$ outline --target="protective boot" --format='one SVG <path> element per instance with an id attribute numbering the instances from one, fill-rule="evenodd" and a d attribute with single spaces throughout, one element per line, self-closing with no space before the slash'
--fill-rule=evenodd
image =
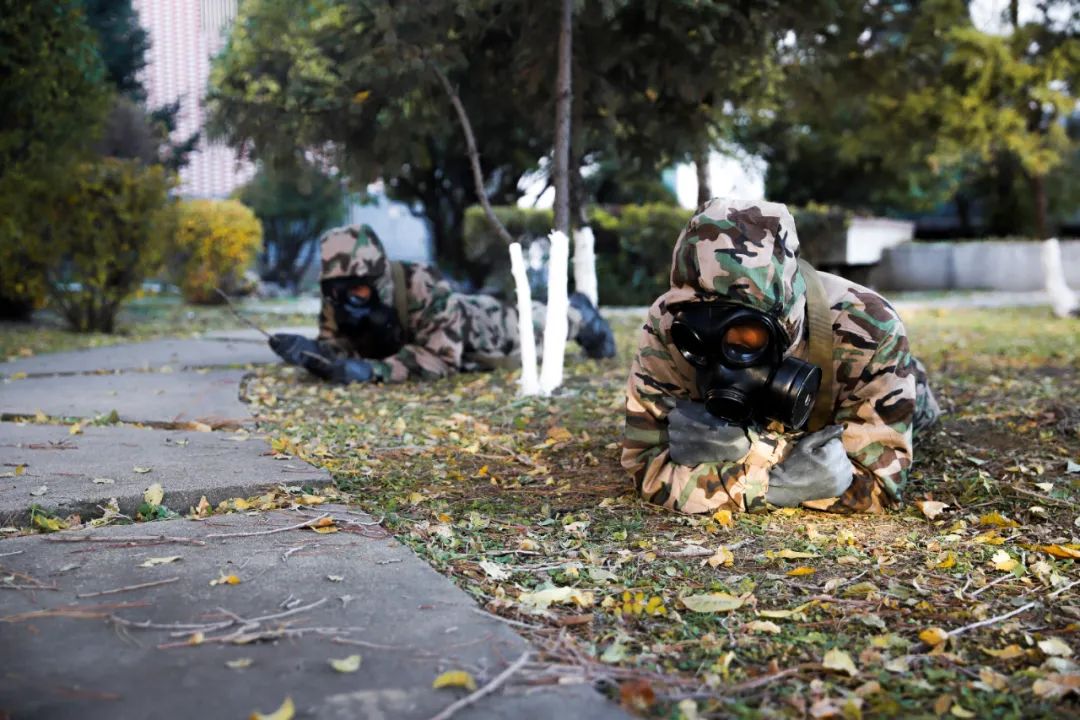
<path id="1" fill-rule="evenodd" d="M 598 310 L 585 295 L 575 292 L 568 297 L 569 303 L 581 316 L 581 326 L 574 340 L 582 347 L 588 357 L 592 359 L 613 358 L 616 351 L 614 335 L 607 321 L 603 319 Z"/>

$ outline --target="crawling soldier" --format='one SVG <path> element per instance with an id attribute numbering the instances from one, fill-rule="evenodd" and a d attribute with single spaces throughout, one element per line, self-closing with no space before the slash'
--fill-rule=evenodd
<path id="1" fill-rule="evenodd" d="M 368 225 L 337 228 L 326 233 L 321 241 L 322 263 L 321 283 L 322 305 L 317 342 L 295 334 L 275 334 L 269 345 L 285 362 L 303 367 L 318 377 L 337 383 L 380 381 L 401 382 L 410 379 L 432 379 L 463 371 L 510 367 L 519 362 L 520 339 L 516 308 L 490 296 L 456 294 L 437 269 L 423 264 L 389 261 L 378 238 Z M 586 297 L 576 292 L 570 296 L 569 336 L 578 342 L 590 358 L 607 358 L 615 355 L 614 337 L 608 324 Z M 546 308 L 536 302 L 533 315 L 542 322 Z"/>
<path id="2" fill-rule="evenodd" d="M 633 475 L 639 492 L 647 501 L 690 513 L 798 505 L 841 512 L 879 511 L 898 502 L 912 461 L 912 440 L 934 423 L 940 413 L 921 364 L 911 354 L 905 329 L 895 310 L 879 294 L 834 275 L 819 273 L 798 258 L 799 243 L 791 214 L 783 204 L 717 198 L 703 206 L 678 238 L 673 255 L 670 289 L 651 305 L 628 380 L 622 463 Z"/>

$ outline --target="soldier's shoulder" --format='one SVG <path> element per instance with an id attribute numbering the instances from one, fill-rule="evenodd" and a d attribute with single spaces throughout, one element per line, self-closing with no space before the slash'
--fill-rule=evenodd
<path id="1" fill-rule="evenodd" d="M 826 296 L 833 315 L 834 327 L 838 324 L 843 325 L 853 322 L 874 339 L 881 339 L 905 332 L 901 318 L 895 308 L 881 293 L 842 277 L 827 273 L 820 273 Z"/>

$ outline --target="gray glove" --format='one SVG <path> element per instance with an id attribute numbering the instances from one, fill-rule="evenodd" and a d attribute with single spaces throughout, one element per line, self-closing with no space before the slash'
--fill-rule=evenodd
<path id="1" fill-rule="evenodd" d="M 796 445 L 791 455 L 780 464 L 770 470 L 769 485 L 765 498 L 771 504 L 782 507 L 794 507 L 806 501 L 838 497 L 852 484 L 854 469 L 840 439 L 843 432 L 843 426 L 833 425 L 805 436 Z"/>
<path id="2" fill-rule="evenodd" d="M 685 400 L 678 400 L 675 409 L 668 414 L 668 430 L 671 459 L 680 465 L 693 466 L 708 462 L 729 462 L 738 460 L 745 456 L 751 447 L 744 427 L 730 424 L 710 414 L 702 403 Z"/>

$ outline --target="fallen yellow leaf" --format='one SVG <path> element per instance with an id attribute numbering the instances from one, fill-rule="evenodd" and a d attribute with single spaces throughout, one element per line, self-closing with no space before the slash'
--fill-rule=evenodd
<path id="1" fill-rule="evenodd" d="M 854 664 L 852 659 L 849 654 L 842 650 L 834 648 L 828 651 L 825 655 L 822 664 L 824 668 L 840 672 L 845 672 L 853 677 L 857 675 L 858 671 Z"/>
<path id="2" fill-rule="evenodd" d="M 1019 565 L 1018 561 L 1010 556 L 1005 550 L 998 550 L 993 556 L 991 560 L 995 569 L 1005 572 L 1011 572 Z"/>
<path id="3" fill-rule="evenodd" d="M 946 641 L 949 637 L 947 631 L 937 627 L 931 627 L 920 632 L 918 638 L 929 646 L 936 646 Z"/>
<path id="4" fill-rule="evenodd" d="M 993 530 L 979 535 L 974 538 L 974 542 L 982 544 L 999 545 L 1004 544 L 1005 540 L 999 536 L 996 530 Z"/>
<path id="5" fill-rule="evenodd" d="M 477 687 L 476 683 L 471 674 L 465 671 L 458 670 L 444 672 L 435 679 L 432 685 L 433 689 L 439 689 L 449 687 L 459 687 L 464 688 L 470 691 L 475 691 Z"/>
<path id="6" fill-rule="evenodd" d="M 997 650 L 982 648 L 982 651 L 988 655 L 999 659 L 1008 660 L 1023 656 L 1025 652 L 1018 644 L 1010 644 L 1004 648 Z"/>
<path id="7" fill-rule="evenodd" d="M 1039 649 L 1048 656 L 1066 657 L 1071 656 L 1073 652 L 1071 648 L 1065 641 L 1058 637 L 1053 636 L 1038 642 Z"/>
<path id="8" fill-rule="evenodd" d="M 182 556 L 167 556 L 165 557 L 152 557 L 140 564 L 140 567 L 154 567 L 160 565 L 167 564 L 181 560 Z"/>
<path id="9" fill-rule="evenodd" d="M 1032 687 L 1033 693 L 1041 698 L 1052 699 L 1059 699 L 1071 693 L 1080 694 L 1080 673 L 1052 673 L 1044 679 L 1036 680 Z"/>
<path id="10" fill-rule="evenodd" d="M 1018 527 L 1019 523 L 1006 517 L 998 512 L 993 512 L 980 516 L 979 521 L 980 524 L 986 526 L 1010 528 Z"/>
<path id="11" fill-rule="evenodd" d="M 241 583 L 240 578 L 234 574 L 226 575 L 222 574 L 218 579 L 210 581 L 209 586 L 224 585 L 236 585 Z"/>
<path id="12" fill-rule="evenodd" d="M 160 483 L 154 483 L 144 491 L 144 501 L 151 506 L 160 506 L 163 500 L 164 492 Z M 136 468 L 136 472 L 140 469 Z"/>
<path id="13" fill-rule="evenodd" d="M 269 714 L 263 714 L 259 712 L 254 712 L 250 715 L 249 720 L 292 720 L 295 715 L 295 707 L 291 697 L 286 697 L 281 706 L 276 710 Z"/>
<path id="14" fill-rule="evenodd" d="M 934 567 L 938 569 L 949 569 L 955 566 L 956 562 L 956 555 L 953 551 L 948 551 L 939 558 Z"/>
<path id="15" fill-rule="evenodd" d="M 723 565 L 726 567 L 732 567 L 734 562 L 734 557 L 732 552 L 726 547 L 721 545 L 711 557 L 707 558 L 706 563 L 713 568 Z"/>
<path id="16" fill-rule="evenodd" d="M 749 632 L 763 632 L 773 634 L 777 634 L 781 632 L 781 628 L 774 622 L 767 620 L 755 620 L 746 624 L 745 627 Z"/>
<path id="17" fill-rule="evenodd" d="M 1080 550 L 1074 548 L 1066 545 L 1052 544 L 1054 545 L 1045 545 L 1039 546 L 1040 550 L 1058 558 L 1067 559 L 1075 559 L 1080 558 Z"/>
<path id="18" fill-rule="evenodd" d="M 362 659 L 360 654 L 354 654 L 342 659 L 331 659 L 328 661 L 331 667 L 336 671 L 340 673 L 349 673 L 356 672 L 360 667 Z"/>
<path id="19" fill-rule="evenodd" d="M 938 501 L 928 500 L 916 500 L 914 504 L 918 507 L 925 517 L 932 520 L 939 516 L 950 505 Z"/>
<path id="20" fill-rule="evenodd" d="M 733 518 L 731 510 L 722 509 L 714 513 L 712 517 L 721 527 L 730 528 L 733 526 Z"/>
<path id="21" fill-rule="evenodd" d="M 803 559 L 820 557 L 817 554 L 806 552 L 790 550 L 785 548 L 779 551 L 766 551 L 765 556 L 769 559 Z"/>
<path id="22" fill-rule="evenodd" d="M 786 573 L 786 575 L 796 577 L 810 575 L 815 573 L 816 571 L 814 568 L 806 566 L 801 566 L 791 570 Z"/>
<path id="23" fill-rule="evenodd" d="M 733 596 L 727 593 L 717 592 L 713 593 L 689 596 L 681 598 L 683 605 L 688 609 L 695 612 L 729 612 L 742 607 L 750 596 L 749 592 L 742 596 Z"/>

